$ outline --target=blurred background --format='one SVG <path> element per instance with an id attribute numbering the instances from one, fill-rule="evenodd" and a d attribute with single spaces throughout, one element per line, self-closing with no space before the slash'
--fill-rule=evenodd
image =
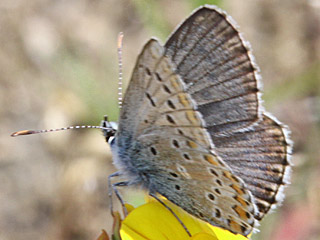
<path id="1" fill-rule="evenodd" d="M 79 130 L 16 138 L 11 138 L 10 134 L 15 131 L 25 129 L 51 128 L 82 124 L 99 125 L 104 115 L 108 114 L 111 120 L 116 121 L 118 114 L 117 98 L 118 70 L 116 42 L 120 30 L 125 34 L 123 52 L 125 86 L 129 80 L 136 58 L 145 42 L 152 36 L 156 36 L 164 43 L 171 31 L 198 6 L 205 3 L 216 4 L 228 12 L 238 23 L 246 39 L 250 41 L 263 77 L 265 107 L 290 128 L 295 146 L 292 161 L 294 165 L 291 184 L 286 190 L 286 198 L 282 207 L 270 214 L 261 222 L 260 233 L 254 235 L 253 239 L 294 239 L 320 239 L 320 64 L 320 0 L 288 0 L 274 1 L 266 0 L 254 1 L 223 0 L 217 1 L 177 0 L 55 0 L 0 0 L 0 7 L 0 220 L 0 240 L 39 239 L 96 239 L 102 229 L 110 230 L 112 222 L 109 212 L 107 192 L 107 176 L 114 171 L 108 146 L 99 130 Z"/>

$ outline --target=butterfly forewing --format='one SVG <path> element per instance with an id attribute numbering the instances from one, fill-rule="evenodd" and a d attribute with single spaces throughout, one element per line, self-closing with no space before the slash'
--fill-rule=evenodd
<path id="1" fill-rule="evenodd" d="M 147 85 L 151 82 L 152 76 L 150 69 L 154 69 L 159 60 L 163 55 L 163 47 L 155 40 L 151 39 L 144 47 L 141 53 L 138 58 L 128 87 L 124 99 L 124 103 L 120 112 L 118 136 L 123 135 L 127 138 L 132 137 L 137 133 L 138 129 L 141 125 L 149 125 L 149 123 L 142 120 L 141 113 L 145 111 L 145 107 L 149 109 L 150 113 L 154 111 L 155 104 L 151 96 L 146 91 Z"/>
<path id="2" fill-rule="evenodd" d="M 122 111 L 126 113 L 127 109 L 135 108 L 135 118 L 138 123 L 126 123 L 130 119 L 122 118 L 119 124 L 120 129 L 124 129 L 123 125 L 130 124 L 135 125 L 130 144 L 119 145 L 122 153 L 126 153 L 131 159 L 140 159 L 131 163 L 132 167 L 131 172 L 142 176 L 141 181 L 150 191 L 159 193 L 178 205 L 191 214 L 214 225 L 223 227 L 233 232 L 246 235 L 253 230 L 255 209 L 251 194 L 245 189 L 243 181 L 232 174 L 229 167 L 214 153 L 212 142 L 205 126 L 201 113 L 196 110 L 196 104 L 186 91 L 186 87 L 179 75 L 175 74 L 175 67 L 167 56 L 151 54 L 155 52 L 152 48 L 156 48 L 159 54 L 162 48 L 156 40 L 152 40 L 146 44 L 138 60 L 133 76 L 126 94 L 144 96 L 138 105 L 132 106 L 138 102 L 132 102 L 125 99 Z M 151 60 L 156 64 L 145 63 L 146 59 Z M 118 142 L 122 142 L 121 131 L 118 137 Z M 171 178 L 175 178 L 174 183 L 167 180 Z"/>
<path id="3" fill-rule="evenodd" d="M 257 92 L 258 88 L 256 68 L 248 49 L 240 34 L 231 22 L 224 12 L 213 7 L 204 7 L 199 9 L 182 23 L 183 24 L 174 32 L 165 45 L 166 50 L 165 55 L 170 57 L 177 67 L 177 72 L 188 86 L 188 92 L 197 103 L 198 109 L 201 113 L 207 125 L 208 131 L 212 134 L 229 132 L 249 125 L 258 119 L 258 110 L 259 104 Z"/>

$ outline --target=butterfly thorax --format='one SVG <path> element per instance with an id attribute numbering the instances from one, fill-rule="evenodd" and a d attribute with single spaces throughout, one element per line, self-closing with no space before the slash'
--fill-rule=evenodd
<path id="1" fill-rule="evenodd" d="M 118 123 L 114 122 L 109 122 L 106 115 L 101 123 L 102 128 L 103 127 L 102 131 L 106 141 L 110 146 L 113 158 L 113 163 L 119 171 L 121 175 L 129 180 L 131 184 L 135 184 L 146 181 L 140 176 L 144 174 L 141 174 L 138 170 L 137 166 L 133 166 L 133 162 L 130 159 L 130 154 L 128 150 L 131 148 L 131 141 L 129 136 L 123 138 L 119 136 L 118 127 Z"/>
<path id="2" fill-rule="evenodd" d="M 148 159 L 139 151 L 141 143 L 137 141 L 132 142 L 129 137 L 119 136 L 119 134 L 116 134 L 113 140 L 109 143 L 111 148 L 113 159 L 113 163 L 119 171 L 123 177 L 127 179 L 130 183 L 130 185 L 139 185 L 145 188 L 150 190 L 149 174 L 150 170 L 157 171 L 155 167 L 145 163 L 144 160 Z M 134 161 L 131 159 L 137 159 Z"/>

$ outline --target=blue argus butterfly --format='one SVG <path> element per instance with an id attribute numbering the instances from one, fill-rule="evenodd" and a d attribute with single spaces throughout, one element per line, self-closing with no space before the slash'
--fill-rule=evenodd
<path id="1" fill-rule="evenodd" d="M 128 180 L 118 185 L 143 185 L 151 195 L 160 194 L 192 215 L 209 223 L 243 235 L 248 235 L 269 210 L 282 200 L 282 189 L 288 182 L 288 175 L 290 168 L 289 158 L 291 147 L 286 128 L 282 124 L 263 109 L 260 99 L 260 77 L 248 44 L 243 38 L 231 17 L 221 10 L 213 6 L 206 5 L 194 11 L 172 34 L 163 47 L 156 39 L 149 40 L 138 57 L 123 103 L 120 114 L 118 129 L 111 123 L 105 120 L 103 130 L 112 150 L 114 162 L 119 171 L 111 176 L 123 176 Z M 14 135 L 23 135 L 31 132 L 19 132 Z"/>

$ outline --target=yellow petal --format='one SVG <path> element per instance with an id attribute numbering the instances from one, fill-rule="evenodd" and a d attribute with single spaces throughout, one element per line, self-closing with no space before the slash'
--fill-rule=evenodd
<path id="1" fill-rule="evenodd" d="M 160 203 L 157 201 L 152 201 L 137 208 L 130 212 L 130 214 L 123 220 L 120 232 L 122 240 L 171 240 L 184 240 L 188 239 L 197 240 L 246 240 L 248 239 L 240 235 L 236 235 L 226 230 L 213 226 L 194 217 L 184 211 L 167 200 L 163 200 L 167 206 L 171 208 L 185 225 L 191 234 L 191 239 L 183 227 L 172 213 Z"/>
<path id="2" fill-rule="evenodd" d="M 194 237 L 193 235 L 191 239 L 194 240 L 220 240 L 217 237 L 206 233 L 198 233 L 194 235 Z"/>
<path id="3" fill-rule="evenodd" d="M 122 227 L 120 231 L 123 240 L 130 239 L 155 239 L 153 240 L 169 239 L 184 240 L 189 238 L 186 232 L 181 225 L 176 223 L 177 219 L 166 209 L 159 203 L 151 202 L 152 203 L 145 204 L 139 207 L 133 211 L 126 217 L 122 223 Z M 124 238 L 128 236 L 122 235 L 125 233 L 134 237 L 132 238 Z"/>
<path id="4" fill-rule="evenodd" d="M 134 206 L 130 204 L 126 203 L 125 206 L 126 209 L 128 213 L 129 213 L 134 210 Z"/>
<path id="5" fill-rule="evenodd" d="M 218 227 L 213 227 L 212 225 L 212 228 L 214 228 L 214 232 L 219 240 L 248 240 L 248 238 L 243 236 L 239 234 L 234 234 L 229 231 L 226 230 Z"/>

